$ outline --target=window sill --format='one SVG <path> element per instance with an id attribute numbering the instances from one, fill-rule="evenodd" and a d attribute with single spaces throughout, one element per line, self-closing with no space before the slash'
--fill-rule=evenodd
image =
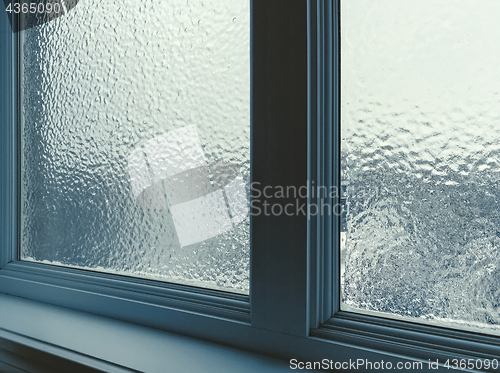
<path id="1" fill-rule="evenodd" d="M 89 368 L 111 372 L 136 371 L 159 372 L 171 371 L 180 372 L 268 372 L 289 371 L 289 364 L 285 361 L 196 339 L 107 318 L 11 296 L 0 293 L 0 362 L 15 366 L 21 370 L 54 371 L 54 369 L 65 371 L 89 371 Z"/>

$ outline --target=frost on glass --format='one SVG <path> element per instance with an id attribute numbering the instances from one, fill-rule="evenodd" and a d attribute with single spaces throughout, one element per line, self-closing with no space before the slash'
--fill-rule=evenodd
<path id="1" fill-rule="evenodd" d="M 248 0 L 112 1 L 81 0 L 71 12 L 51 22 L 22 32 L 22 176 L 21 258 L 25 260 L 149 278 L 165 281 L 244 293 L 249 290 L 249 237 L 248 192 L 250 160 L 250 58 L 249 54 L 250 8 Z"/>
<path id="2" fill-rule="evenodd" d="M 342 237 L 341 274 L 342 290 L 341 309 L 472 330 L 499 333 L 500 321 L 500 52 L 498 48 L 500 37 L 500 2 L 483 0 L 471 2 L 467 0 L 413 1 L 387 0 L 347 0 L 341 2 L 341 177 L 347 191 L 347 218 Z"/>

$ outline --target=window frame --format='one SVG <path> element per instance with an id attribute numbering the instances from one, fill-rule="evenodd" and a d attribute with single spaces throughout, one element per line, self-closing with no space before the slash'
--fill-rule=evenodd
<path id="1" fill-rule="evenodd" d="M 499 360 L 500 352 L 500 337 L 496 336 L 404 321 L 343 311 L 340 310 L 340 217 L 317 217 L 310 225 L 316 237 L 309 242 L 313 245 L 311 267 L 313 290 L 317 295 L 310 306 L 313 311 L 310 336 L 402 356 L 410 357 L 417 361 L 424 361 L 424 367 L 428 367 L 429 358 L 432 362 L 439 360 L 440 369 L 449 370 L 442 365 L 447 361 L 457 360 L 480 359 Z M 312 121 L 316 121 L 317 139 L 317 161 L 312 163 L 310 170 L 317 166 L 316 184 L 340 187 L 340 57 L 340 0 L 329 2 L 313 1 L 311 6 L 315 8 L 317 24 L 310 31 L 310 44 L 316 46 L 317 61 L 314 65 L 317 71 L 310 72 L 310 92 L 317 92 L 317 106 L 311 110 Z M 323 201 L 334 206 L 341 200 L 327 199 Z M 321 198 L 316 198 L 312 203 L 321 204 Z M 492 368 L 481 371 L 496 371 Z M 324 82 L 333 82 L 330 86 Z"/>
<path id="2" fill-rule="evenodd" d="M 282 332 L 289 337 L 305 337 L 308 332 L 306 299 L 307 295 L 307 221 L 306 217 L 280 217 L 254 216 L 251 220 L 251 288 L 249 296 L 187 286 L 69 268 L 63 268 L 18 260 L 19 164 L 19 86 L 18 35 L 10 32 L 4 15 L 1 50 L 5 65 L 4 74 L 10 83 L 2 86 L 2 114 L 9 113 L 1 127 L 1 175 L 10 175 L 0 181 L 2 230 L 6 233 L 0 247 L 2 258 L 0 265 L 0 293 L 11 295 L 45 303 L 235 346 L 258 352 L 270 352 L 276 356 L 287 357 L 292 346 L 289 340 L 280 342 L 283 348 L 275 348 L 276 340 L 282 340 Z M 307 2 L 300 2 L 253 0 L 251 4 L 251 57 L 252 61 L 251 124 L 252 180 L 257 180 L 266 185 L 303 185 L 307 177 L 307 61 Z M 296 356 L 302 356 L 298 347 Z"/>
<path id="3" fill-rule="evenodd" d="M 229 345 L 281 358 L 307 361 L 363 359 L 391 362 L 422 361 L 426 369 L 427 359 L 478 358 L 500 356 L 500 340 L 495 337 L 344 312 L 339 311 L 339 217 L 279 217 L 253 216 L 251 220 L 251 280 L 250 297 L 187 286 L 17 261 L 19 227 L 16 218 L 19 205 L 18 141 L 19 81 L 16 38 L 3 17 L 0 21 L 0 77 L 5 84 L 0 85 L 0 227 L 0 292 L 45 303 Z M 339 167 L 334 158 L 339 156 L 339 24 L 339 0 L 253 0 L 251 4 L 252 112 L 251 165 L 252 179 L 266 185 L 303 186 L 309 181 L 328 186 L 339 185 Z M 339 203 L 336 199 L 322 200 L 308 196 L 308 203 Z M 104 350 L 98 359 L 107 360 Z"/>

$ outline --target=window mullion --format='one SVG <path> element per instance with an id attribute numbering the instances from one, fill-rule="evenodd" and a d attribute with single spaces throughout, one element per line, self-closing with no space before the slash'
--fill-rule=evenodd
<path id="1" fill-rule="evenodd" d="M 17 94 L 15 81 L 17 74 L 17 60 L 14 51 L 17 34 L 13 33 L 10 27 L 10 22 L 5 20 L 4 22 L 0 22 L 0 67 L 1 65 L 0 75 L 0 179 L 0 268 L 11 261 L 15 258 L 15 250 L 16 226 L 15 215 L 17 200 L 16 191 L 17 185 L 16 160 L 16 144 L 15 129 L 10 123 L 16 123 L 17 119 L 15 107 Z M 1 16 L 6 18 L 8 14 L 6 12 Z"/>
<path id="2" fill-rule="evenodd" d="M 340 201 L 339 174 L 337 103 L 337 68 L 336 40 L 334 32 L 336 25 L 336 2 L 313 0 L 310 4 L 310 17 L 309 40 L 310 47 L 309 90 L 310 112 L 309 111 L 310 155 L 309 166 L 311 190 L 317 192 L 309 196 L 310 203 L 319 207 L 319 213 L 309 220 L 311 267 L 311 324 L 311 328 L 316 328 L 331 317 L 334 309 L 338 306 L 338 254 Z"/>
<path id="3" fill-rule="evenodd" d="M 252 180 L 261 191 L 265 186 L 271 198 L 253 196 L 252 205 L 263 207 L 263 203 L 269 203 L 268 209 L 277 204 L 275 211 L 252 210 L 251 299 L 252 325 L 259 328 L 302 336 L 307 335 L 307 216 L 296 210 L 306 203 L 306 199 L 292 196 L 288 198 L 276 197 L 274 193 L 280 187 L 297 189 L 307 184 L 307 2 L 270 1 L 253 1 L 252 39 Z M 283 210 L 277 214 L 286 204 L 292 204 L 293 215 L 288 217 Z"/>

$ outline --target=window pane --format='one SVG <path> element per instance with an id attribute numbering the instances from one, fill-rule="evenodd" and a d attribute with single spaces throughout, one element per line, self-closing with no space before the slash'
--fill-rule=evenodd
<path id="1" fill-rule="evenodd" d="M 342 290 L 341 309 L 471 330 L 498 333 L 500 322 L 500 115 L 500 53 L 497 48 L 500 37 L 500 2 L 491 0 L 469 1 L 465 0 L 415 1 L 385 0 L 346 0 L 341 2 L 341 118 L 342 145 L 341 176 L 347 191 L 347 218 L 342 235 Z"/>
<path id="2" fill-rule="evenodd" d="M 27 260 L 245 293 L 249 287 L 249 239 L 248 192 L 250 161 L 250 9 L 248 0 L 204 1 L 198 0 L 157 2 L 130 0 L 117 2 L 81 0 L 70 12 L 48 23 L 22 32 L 22 176 L 21 259 Z"/>

